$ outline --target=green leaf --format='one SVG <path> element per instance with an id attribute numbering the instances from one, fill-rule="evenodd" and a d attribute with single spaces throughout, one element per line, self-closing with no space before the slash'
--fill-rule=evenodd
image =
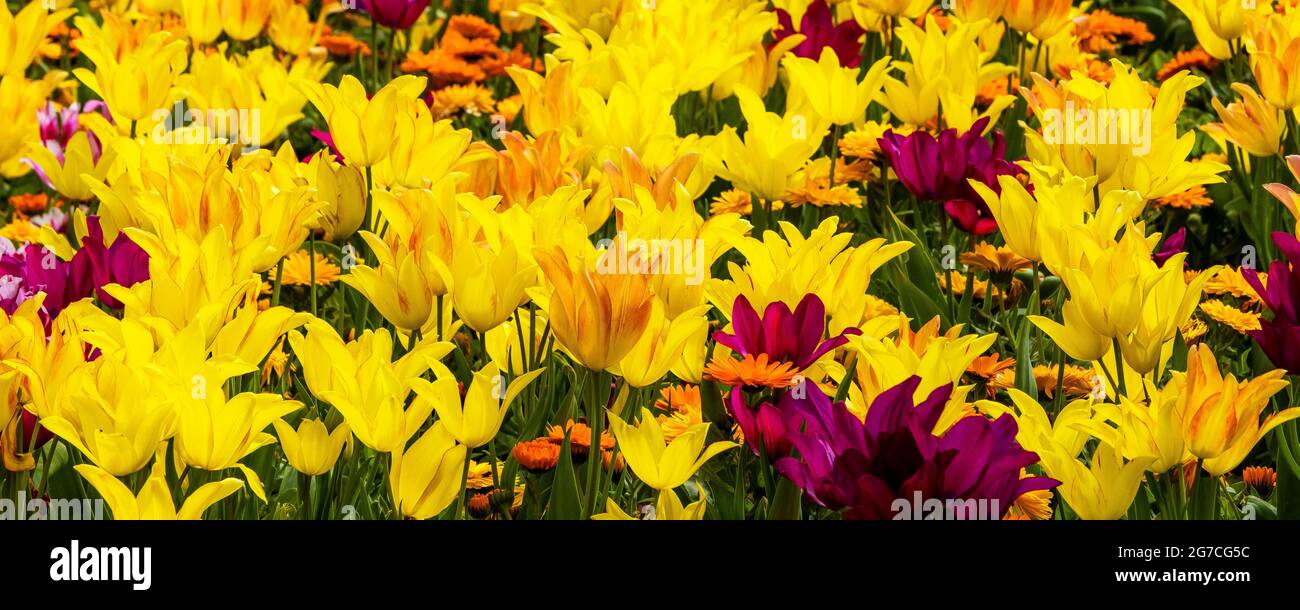
<path id="1" fill-rule="evenodd" d="M 768 514 L 770 520 L 802 520 L 802 490 L 794 485 L 790 479 L 781 476 L 776 486 L 776 491 Z"/>
<path id="2" fill-rule="evenodd" d="M 555 472 L 555 476 L 546 513 L 546 520 L 577 520 L 581 518 L 583 502 L 576 477 L 571 455 L 569 432 L 566 433 Z M 594 459 L 600 459 L 597 455 Z"/>

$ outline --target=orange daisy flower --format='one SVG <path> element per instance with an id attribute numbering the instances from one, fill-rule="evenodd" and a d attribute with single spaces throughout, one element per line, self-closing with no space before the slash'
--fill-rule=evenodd
<path id="1" fill-rule="evenodd" d="M 540 438 L 517 443 L 512 450 L 512 455 L 521 466 L 530 472 L 537 473 L 542 473 L 553 469 L 558 462 L 561 446 L 553 442 L 548 438 Z"/>
<path id="2" fill-rule="evenodd" d="M 1105 10 L 1099 10 L 1080 16 L 1075 22 L 1075 33 L 1081 50 L 1090 53 L 1112 52 L 1124 45 L 1141 45 L 1154 41 L 1154 37 L 1143 22 L 1133 19 L 1117 16 Z"/>
<path id="3" fill-rule="evenodd" d="M 1155 207 L 1169 207 L 1183 209 L 1190 209 L 1212 205 L 1213 201 L 1209 198 L 1208 193 L 1203 186 L 1198 185 L 1193 187 L 1186 191 L 1158 198 L 1154 200 Z"/>
<path id="4" fill-rule="evenodd" d="M 48 209 L 48 200 L 46 194 L 42 193 L 14 195 L 9 198 L 10 205 L 18 212 L 28 216 L 38 215 L 44 212 Z"/>
<path id="5" fill-rule="evenodd" d="M 753 355 L 748 355 L 739 360 L 725 356 L 716 356 L 704 370 L 704 374 L 709 378 L 730 386 L 758 386 L 772 388 L 782 388 L 792 386 L 797 373 L 791 363 L 779 362 L 769 362 L 767 354 L 759 354 L 756 359 Z"/>
<path id="6" fill-rule="evenodd" d="M 1273 468 L 1265 466 L 1251 466 L 1245 468 L 1243 472 L 1242 478 L 1244 482 L 1257 490 L 1261 496 L 1267 496 L 1276 485 L 1277 475 Z"/>
<path id="7" fill-rule="evenodd" d="M 1208 54 L 1203 48 L 1199 46 L 1191 50 L 1179 52 L 1157 72 L 1157 81 L 1163 81 L 1183 70 L 1197 69 L 1207 73 L 1215 69 L 1220 62 Z"/>

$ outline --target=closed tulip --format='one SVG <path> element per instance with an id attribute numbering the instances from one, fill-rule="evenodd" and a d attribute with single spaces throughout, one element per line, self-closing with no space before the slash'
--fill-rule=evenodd
<path id="1" fill-rule="evenodd" d="M 634 348 L 648 324 L 654 298 L 642 276 L 628 273 L 602 273 L 590 270 L 582 260 L 576 261 L 578 268 L 574 269 L 563 249 L 557 246 L 549 250 L 538 250 L 533 252 L 553 289 L 545 306 L 556 339 L 576 360 L 591 370 L 601 371 L 615 365 Z M 617 251 L 612 251 L 605 256 L 618 256 Z"/>
<path id="2" fill-rule="evenodd" d="M 442 422 L 437 422 L 409 447 L 399 447 L 392 453 L 392 463 L 388 482 L 396 509 L 402 516 L 423 520 L 436 516 L 449 506 L 461 491 L 462 470 L 467 456 L 467 447 L 458 443 Z"/>
<path id="3" fill-rule="evenodd" d="M 332 432 L 328 431 L 324 423 L 314 419 L 304 419 L 296 430 L 282 419 L 273 422 L 282 449 L 288 462 L 296 470 L 309 476 L 319 476 L 332 470 L 351 434 L 347 423 L 339 424 Z"/>

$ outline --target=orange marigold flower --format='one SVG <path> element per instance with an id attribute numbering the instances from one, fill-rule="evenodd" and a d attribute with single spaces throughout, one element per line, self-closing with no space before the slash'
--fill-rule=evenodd
<path id="1" fill-rule="evenodd" d="M 479 66 L 439 50 L 435 49 L 430 54 L 423 66 L 424 71 L 428 73 L 432 85 L 435 89 L 454 84 L 467 84 L 481 81 L 487 78 L 486 72 Z"/>
<path id="2" fill-rule="evenodd" d="M 323 34 L 319 40 L 319 44 L 323 47 L 332 55 L 343 57 L 353 57 L 359 53 L 364 57 L 371 56 L 371 49 L 367 44 L 357 39 L 347 32 L 339 34 Z"/>
<path id="3" fill-rule="evenodd" d="M 457 35 L 467 39 L 486 39 L 493 43 L 500 39 L 500 30 L 477 15 L 456 15 L 451 17 L 447 25 L 446 35 Z"/>
<path id="4" fill-rule="evenodd" d="M 470 64 L 474 64 L 485 69 L 488 62 L 501 62 L 506 55 L 504 51 L 497 46 L 495 42 L 484 38 L 468 38 L 458 35 L 447 35 L 438 49 L 443 53 Z"/>
<path id="5" fill-rule="evenodd" d="M 476 519 L 483 519 L 489 516 L 492 511 L 489 495 L 484 493 L 476 493 L 471 495 L 469 499 L 468 510 L 470 516 Z"/>
<path id="6" fill-rule="evenodd" d="M 1267 496 L 1276 485 L 1277 475 L 1273 468 L 1265 466 L 1251 466 L 1245 468 L 1243 472 L 1242 478 L 1244 482 L 1254 488 L 1262 496 Z"/>
<path id="7" fill-rule="evenodd" d="M 1191 50 L 1179 52 L 1157 72 L 1157 81 L 1164 81 L 1175 74 L 1184 70 L 1198 69 L 1207 73 L 1215 69 L 1220 62 L 1208 54 L 1203 48 L 1199 46 Z"/>
<path id="8" fill-rule="evenodd" d="M 1081 16 L 1075 20 L 1075 32 L 1080 50 L 1089 53 L 1111 52 L 1124 45 L 1141 45 L 1154 41 L 1154 37 L 1143 22 L 1134 19 L 1117 16 L 1105 10 L 1098 10 Z"/>
<path id="9" fill-rule="evenodd" d="M 661 410 L 674 412 L 685 413 L 700 409 L 701 403 L 700 387 L 693 385 L 686 384 L 682 385 L 675 385 L 662 388 L 660 392 L 660 398 L 656 400 L 655 407 Z"/>
<path id="10" fill-rule="evenodd" d="M 748 355 L 739 360 L 726 356 L 717 355 L 703 371 L 706 377 L 730 386 L 747 386 L 777 388 L 782 388 L 792 386 L 797 372 L 791 363 L 779 362 L 769 362 L 767 354 L 759 354 L 758 356 Z"/>
<path id="11" fill-rule="evenodd" d="M 535 59 L 524 49 L 523 44 L 519 43 L 508 52 L 502 52 L 489 57 L 485 57 L 479 64 L 489 76 L 497 76 L 505 74 L 508 67 L 514 66 L 541 73 L 544 69 L 544 63 L 539 59 Z"/>
<path id="12" fill-rule="evenodd" d="M 545 437 L 518 443 L 514 446 L 511 453 L 520 466 L 533 473 L 542 473 L 553 469 L 558 462 L 561 446 Z"/>
<path id="13" fill-rule="evenodd" d="M 1260 297 L 1253 288 L 1245 279 L 1240 268 L 1225 267 L 1221 269 L 1209 280 L 1204 284 L 1202 289 L 1204 293 L 1217 296 L 1230 295 L 1239 298 L 1245 299 L 1245 305 L 1251 305 L 1260 302 Z M 1262 284 L 1267 288 L 1267 273 L 1258 271 L 1258 276 Z"/>
<path id="14" fill-rule="evenodd" d="M 1076 365 L 1066 364 L 1064 376 L 1062 380 L 1062 390 L 1067 398 L 1078 398 L 1090 395 L 1097 381 L 1095 373 L 1091 370 Z M 1036 384 L 1040 392 L 1049 398 L 1054 398 L 1057 385 L 1059 370 L 1056 365 L 1037 365 L 1032 369 Z M 988 387 L 992 389 L 1009 389 L 1015 386 L 1015 371 L 1011 369 L 1004 369 L 990 382 Z"/>
<path id="15" fill-rule="evenodd" d="M 548 427 L 548 438 L 553 443 L 562 444 L 566 433 L 568 432 L 571 449 L 575 460 L 587 457 L 591 447 L 591 428 L 585 423 L 568 420 L 564 426 L 554 425 Z M 600 444 L 602 450 L 609 450 L 614 448 L 616 439 L 607 431 L 602 433 Z"/>
<path id="16" fill-rule="evenodd" d="M 749 193 L 738 189 L 732 189 L 723 192 L 712 200 L 710 207 L 711 215 L 716 215 L 728 213 L 735 213 L 747 216 L 752 214 L 752 198 Z"/>
<path id="17" fill-rule="evenodd" d="M 1198 185 L 1193 187 L 1186 191 L 1158 198 L 1154 200 L 1155 207 L 1169 207 L 1183 209 L 1190 209 L 1212 205 L 1213 201 L 1209 198 L 1208 193 L 1203 186 Z"/>
<path id="18" fill-rule="evenodd" d="M 996 354 L 982 356 L 975 358 L 966 369 L 966 373 L 981 383 L 987 383 L 994 379 L 1002 371 L 1014 368 L 1016 363 L 1014 358 L 1001 359 L 1000 354 Z"/>
<path id="19" fill-rule="evenodd" d="M 625 469 L 625 457 L 620 453 L 616 455 L 611 451 L 602 451 L 602 465 L 604 469 L 618 475 Z"/>
<path id="20" fill-rule="evenodd" d="M 43 193 L 26 194 L 14 195 L 9 198 L 9 203 L 16 211 L 29 216 L 37 215 L 45 212 L 48 208 L 48 202 L 47 195 Z"/>
<path id="21" fill-rule="evenodd" d="M 1192 317 L 1179 329 L 1186 344 L 1190 346 L 1197 344 L 1204 336 L 1208 330 L 1207 325 L 1203 321 L 1196 317 Z"/>
<path id="22" fill-rule="evenodd" d="M 477 83 L 467 85 L 452 85 L 438 90 L 433 93 L 433 101 L 431 110 L 436 118 L 440 119 L 463 113 L 472 116 L 482 116 L 494 112 L 495 100 L 489 90 Z"/>
<path id="23" fill-rule="evenodd" d="M 1032 262 L 1020 256 L 1005 246 L 996 247 L 984 242 L 980 242 L 970 252 L 964 253 L 960 256 L 960 262 L 998 276 L 1008 276 L 1018 270 L 1030 268 L 1034 266 Z"/>
<path id="24" fill-rule="evenodd" d="M 1260 318 L 1258 314 L 1242 310 L 1217 300 L 1211 300 L 1200 304 L 1200 310 L 1209 318 L 1232 329 L 1241 334 L 1246 334 L 1251 331 L 1260 330 Z"/>

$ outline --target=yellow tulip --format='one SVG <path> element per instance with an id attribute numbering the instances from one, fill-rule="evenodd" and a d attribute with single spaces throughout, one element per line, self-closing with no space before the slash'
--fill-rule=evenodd
<path id="1" fill-rule="evenodd" d="M 22 160 L 40 145 L 38 118 L 38 111 L 47 104 L 47 98 L 62 78 L 57 72 L 51 72 L 45 79 L 38 81 L 28 81 L 20 75 L 0 76 L 0 98 L 6 101 L 0 105 L 0 177 L 15 178 L 22 176 L 31 170 L 30 164 Z"/>
<path id="2" fill-rule="evenodd" d="M 90 465 L 82 464 L 74 466 L 75 470 L 98 491 L 108 505 L 115 520 L 199 520 L 207 509 L 242 488 L 245 484 L 236 478 L 228 478 L 200 486 L 185 499 L 179 511 L 175 507 L 170 490 L 167 485 L 165 470 L 166 453 L 165 448 L 159 451 L 149 478 L 144 483 L 138 495 L 107 471 Z"/>
<path id="3" fill-rule="evenodd" d="M 619 376 L 632 386 L 640 389 L 654 384 L 664 377 L 681 358 L 688 343 L 709 325 L 705 315 L 709 306 L 700 305 L 671 320 L 667 319 L 661 302 L 656 298 L 647 328 L 638 342 L 611 372 Z"/>
<path id="4" fill-rule="evenodd" d="M 818 149 L 828 128 L 818 117 L 791 113 L 781 116 L 766 111 L 762 101 L 754 91 L 744 86 L 736 86 L 735 93 L 748 128 L 742 141 L 732 127 L 724 127 L 722 133 L 712 139 L 714 153 L 719 157 L 722 165 L 718 173 L 737 187 L 768 203 L 783 198 L 789 184 L 789 176 L 804 165 Z"/>
<path id="5" fill-rule="evenodd" d="M 21 77 L 32 63 L 51 28 L 76 12 L 76 8 L 67 8 L 51 12 L 46 10 L 47 0 L 30 0 L 16 15 L 11 12 L 7 3 L 0 7 L 0 76 L 10 76 Z"/>
<path id="6" fill-rule="evenodd" d="M 468 449 L 463 445 L 458 444 L 443 422 L 437 422 L 409 447 L 398 446 L 392 454 L 392 464 L 389 476 L 389 485 L 397 511 L 404 516 L 421 520 L 433 518 L 448 507 L 461 491 L 462 470 L 466 462 Z"/>
<path id="7" fill-rule="evenodd" d="M 467 244 L 455 253 L 450 269 L 455 289 L 451 293 L 455 310 L 469 327 L 480 332 L 485 332 L 502 324 L 522 305 L 528 301 L 526 290 L 536 284 L 538 277 L 537 266 L 522 256 L 513 242 L 501 241 L 496 248 L 488 244 Z"/>
<path id="8" fill-rule="evenodd" d="M 411 112 L 415 99 L 425 91 L 426 78 L 404 75 L 391 81 L 370 98 L 364 87 L 354 76 L 344 75 L 338 87 L 302 79 L 293 80 L 294 86 L 306 96 L 327 121 L 335 145 L 349 164 L 369 168 L 382 162 L 388 155 L 395 137 L 399 113 Z"/>
<path id="9" fill-rule="evenodd" d="M 260 480 L 255 471 L 238 462 L 258 449 L 275 443 L 276 438 L 263 431 L 278 419 L 302 407 L 302 403 L 285 399 L 280 395 L 245 392 L 227 400 L 221 387 L 203 388 L 197 387 L 189 393 L 180 397 L 176 438 L 176 452 L 179 460 L 189 466 L 211 471 L 237 468 L 243 472 L 253 493 L 265 502 L 266 496 Z"/>
<path id="10" fill-rule="evenodd" d="M 1002 14 L 1011 27 L 1023 33 L 1031 34 L 1040 41 L 1049 39 L 1069 25 L 1072 0 L 1008 0 Z"/>
<path id="11" fill-rule="evenodd" d="M 1125 458 L 1132 460 L 1145 457 L 1154 458 L 1147 468 L 1152 473 L 1162 473 L 1181 466 L 1193 457 L 1188 450 L 1182 434 L 1182 419 L 1180 399 L 1182 389 L 1181 378 L 1177 376 L 1162 389 L 1157 390 L 1149 380 L 1144 380 L 1147 394 L 1151 399 L 1151 405 L 1139 403 L 1127 398 L 1121 398 L 1113 424 L 1098 420 L 1089 421 L 1081 428 L 1099 438 L 1111 437 L 1106 440 L 1118 449 Z"/>
<path id="12" fill-rule="evenodd" d="M 1203 48 L 1212 56 L 1224 61 L 1233 55 L 1233 43 L 1244 34 L 1252 13 L 1257 14 L 1270 8 L 1270 2 L 1246 2 L 1242 0 L 1170 0 L 1188 19 L 1197 38 Z"/>
<path id="13" fill-rule="evenodd" d="M 783 62 L 791 80 L 790 107 L 799 108 L 805 99 L 817 114 L 834 124 L 842 126 L 862 120 L 865 116 L 866 109 L 883 85 L 883 78 L 891 63 L 891 58 L 886 57 L 873 64 L 859 83 L 857 68 L 846 68 L 841 66 L 840 60 L 832 48 L 828 46 L 823 48 L 818 61 L 789 54 Z"/>
<path id="14" fill-rule="evenodd" d="M 534 254 L 543 270 L 553 291 L 544 303 L 539 301 L 551 322 L 555 338 L 575 360 L 594 371 L 601 371 L 615 365 L 634 348 L 648 324 L 654 298 L 641 274 L 601 273 L 590 270 L 582 259 L 571 262 L 562 248 L 557 246 L 549 250 L 536 250 Z M 618 250 L 607 252 L 605 256 L 619 256 Z"/>
<path id="15" fill-rule="evenodd" d="M 338 243 L 345 241 L 359 229 L 364 221 L 366 205 L 365 178 L 357 168 L 339 164 L 329 154 L 316 154 L 306 163 L 300 162 L 290 143 L 286 141 L 271 159 L 265 171 L 269 172 L 276 187 L 281 190 L 310 189 L 313 198 L 321 204 L 318 215 L 308 226 L 312 229 L 320 232 L 326 241 Z"/>
<path id="16" fill-rule="evenodd" d="M 423 379 L 415 379 L 412 383 L 413 388 L 420 398 L 431 403 L 439 416 L 439 421 L 456 440 L 471 449 L 483 446 L 496 436 L 513 401 L 524 388 L 543 373 L 545 369 L 539 369 L 520 375 L 507 384 L 494 363 L 490 363 L 475 374 L 462 402 L 456 380 L 450 376 L 445 376 L 432 383 Z"/>
<path id="17" fill-rule="evenodd" d="M 450 343 L 427 341 L 417 343 L 414 349 L 395 361 L 392 360 L 393 339 L 387 330 L 366 331 L 356 340 L 345 344 L 333 328 L 322 321 L 314 321 L 306 325 L 306 334 L 295 331 L 289 334 L 289 343 L 302 365 L 304 379 L 313 396 L 332 405 L 340 411 L 359 440 L 376 451 L 389 452 L 398 450 L 417 432 L 433 410 L 433 404 L 418 400 L 405 408 L 412 382 L 431 368 L 441 375 L 449 374 L 439 360 L 453 349 Z"/>
<path id="18" fill-rule="evenodd" d="M 414 100 L 412 113 L 399 113 L 397 117 L 398 122 L 388 156 L 375 169 L 374 177 L 377 184 L 410 188 L 427 188 L 457 169 L 480 159 L 490 158 L 490 154 L 482 150 L 468 154 L 473 137 L 469 129 L 455 129 L 450 119 L 435 121 L 432 113 L 423 100 Z"/>
<path id="19" fill-rule="evenodd" d="M 1045 316 L 1028 316 L 1029 320 L 1052 339 L 1058 347 L 1075 359 L 1090 362 L 1099 360 L 1111 350 L 1111 342 L 1109 337 L 1096 331 L 1089 326 L 1082 313 L 1081 307 L 1075 299 L 1067 299 L 1062 307 L 1063 325 Z"/>
<path id="20" fill-rule="evenodd" d="M 346 423 L 338 425 L 332 432 L 328 431 L 324 423 L 314 419 L 303 419 L 296 430 L 281 418 L 273 422 L 282 449 L 288 462 L 296 470 L 309 476 L 319 476 L 332 470 L 344 446 L 350 438 L 351 432 Z"/>
<path id="21" fill-rule="evenodd" d="M 990 128 L 1015 99 L 1012 95 L 997 96 L 985 111 L 977 112 L 976 101 L 982 89 L 991 82 L 1014 72 L 1016 68 L 993 61 L 993 51 L 982 49 L 979 37 L 989 29 L 989 21 L 983 20 L 967 23 L 955 23 L 946 29 L 940 27 L 933 15 L 926 17 L 923 29 L 910 21 L 902 21 L 894 32 L 914 61 L 895 64 L 904 76 L 902 81 L 890 76 L 884 82 L 885 104 L 891 112 L 912 126 L 926 127 L 942 107 L 942 118 L 947 127 L 965 131 L 982 117 L 990 118 Z"/>
<path id="22" fill-rule="evenodd" d="M 219 0 L 222 24 L 226 34 L 235 41 L 245 41 L 256 37 L 261 31 L 269 16 L 273 2 L 266 0 Z"/>
<path id="23" fill-rule="evenodd" d="M 184 21 L 187 33 L 194 42 L 203 45 L 211 44 L 222 34 L 223 26 L 221 14 L 222 4 L 219 0 L 180 0 L 180 13 Z"/>
<path id="24" fill-rule="evenodd" d="M 1051 452 L 1038 452 L 1043 467 L 1048 476 L 1061 481 L 1060 492 L 1063 498 L 1080 518 L 1087 520 L 1113 520 L 1122 517 L 1131 505 L 1139 490 L 1147 468 L 1154 458 L 1146 457 L 1125 462 L 1114 448 L 1102 442 L 1095 450 L 1090 463 L 1086 465 L 1075 457 Z"/>
<path id="25" fill-rule="evenodd" d="M 89 131 L 78 131 L 70 140 L 64 154 L 64 159 L 61 164 L 57 157 L 44 146 L 35 146 L 31 148 L 30 156 L 35 165 L 45 174 L 51 186 L 63 196 L 74 201 L 86 201 L 93 198 L 91 187 L 81 178 L 84 174 L 100 181 L 104 178 L 116 157 L 116 151 L 112 146 L 104 147 L 97 163 L 91 151 Z"/>
<path id="26" fill-rule="evenodd" d="M 326 12 L 322 11 L 319 19 L 313 24 L 305 6 L 291 2 L 281 0 L 273 3 L 267 30 L 274 45 L 289 54 L 299 56 L 307 54 L 316 44 L 322 34 Z"/>
<path id="27" fill-rule="evenodd" d="M 159 375 L 159 371 L 144 371 L 106 359 L 93 365 L 80 367 L 67 378 L 68 391 L 54 412 L 42 417 L 41 426 L 70 443 L 92 462 L 114 476 L 126 476 L 141 470 L 176 429 L 178 414 L 173 401 L 151 377 Z"/>
<path id="28" fill-rule="evenodd" d="M 1187 355 L 1188 367 L 1179 406 L 1182 414 L 1183 434 L 1190 452 L 1201 460 L 1206 471 L 1213 476 L 1220 476 L 1236 468 L 1262 438 L 1275 427 L 1300 417 L 1300 407 L 1292 407 L 1270 415 L 1260 424 L 1260 416 L 1269 403 L 1272 396 L 1288 386 L 1283 370 L 1273 370 L 1248 381 L 1240 382 L 1232 374 L 1222 375 L 1213 351 L 1208 346 L 1193 346 Z"/>
<path id="29" fill-rule="evenodd" d="M 362 293 L 388 321 L 401 330 L 411 331 L 422 328 L 433 313 L 435 295 L 429 280 L 449 276 L 450 272 L 431 252 L 393 251 L 382 241 L 371 233 L 363 232 L 362 236 L 378 260 L 376 267 L 361 265 L 354 267 L 349 274 L 342 277 L 342 281 Z"/>
<path id="30" fill-rule="evenodd" d="M 1268 157 L 1279 154 L 1281 150 L 1280 143 L 1285 125 L 1284 112 L 1267 102 L 1251 87 L 1242 83 L 1233 83 L 1232 88 L 1241 98 L 1241 102 L 1234 102 L 1225 107 L 1217 98 L 1211 100 L 1221 122 L 1206 124 L 1201 129 L 1207 133 L 1227 140 L 1255 156 Z"/>
<path id="31" fill-rule="evenodd" d="M 868 8 L 885 16 L 913 20 L 926 13 L 933 3 L 929 0 L 851 0 L 859 4 L 864 4 Z"/>
<path id="32" fill-rule="evenodd" d="M 1285 111 L 1293 111 L 1300 106 L 1300 39 L 1300 14 L 1293 10 L 1288 15 L 1272 14 L 1252 22 L 1251 40 L 1254 48 L 1250 55 L 1250 62 L 1263 96 L 1274 106 Z M 1261 3 L 1261 7 L 1268 7 L 1267 3 Z"/>
<path id="33" fill-rule="evenodd" d="M 694 521 L 703 520 L 707 507 L 707 500 L 703 497 L 699 500 L 688 505 L 684 506 L 674 490 L 666 489 L 660 492 L 655 505 L 654 520 L 683 521 Z M 606 512 L 591 516 L 592 520 L 640 520 L 623 511 L 613 499 L 606 498 Z"/>
<path id="34" fill-rule="evenodd" d="M 953 11 L 961 21 L 970 23 L 983 19 L 995 21 L 1002 17 L 1007 5 L 1008 0 L 956 0 L 953 4 Z"/>
<path id="35" fill-rule="evenodd" d="M 0 373 L 0 451 L 3 451 L 3 467 L 11 472 L 27 471 L 35 468 L 35 461 L 31 453 L 21 453 L 28 447 L 27 439 L 34 431 L 30 430 L 18 431 L 25 410 L 19 399 L 19 391 L 23 378 L 18 370 L 8 370 Z"/>
<path id="36" fill-rule="evenodd" d="M 176 39 L 168 32 L 162 31 L 151 34 L 135 49 L 120 57 L 115 53 L 110 35 L 88 18 L 79 17 L 74 21 L 83 34 L 77 46 L 95 66 L 94 71 L 83 68 L 73 70 L 78 79 L 104 100 L 118 125 L 135 127 L 140 121 L 153 120 L 156 111 L 164 111 L 177 96 L 173 90 L 174 82 L 186 65 L 185 40 Z"/>
<path id="37" fill-rule="evenodd" d="M 642 409 L 640 423 L 636 426 L 627 425 L 617 414 L 609 414 L 610 427 L 629 466 L 638 477 L 649 486 L 661 491 L 670 490 L 685 483 L 707 460 L 722 452 L 739 445 L 729 441 L 718 441 L 705 446 L 709 423 L 703 423 L 692 426 L 667 445 L 658 422 L 649 409 Z"/>

